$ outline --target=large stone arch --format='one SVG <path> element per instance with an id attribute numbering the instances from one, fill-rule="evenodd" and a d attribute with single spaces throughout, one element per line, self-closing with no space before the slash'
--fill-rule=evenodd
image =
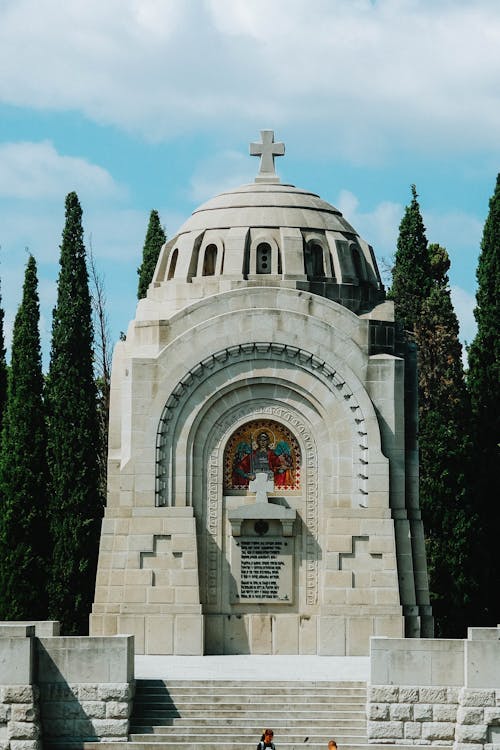
<path id="1" fill-rule="evenodd" d="M 337 414 L 337 427 L 349 432 L 346 441 L 352 454 L 352 488 L 353 502 L 358 506 L 369 506 L 370 464 L 368 444 L 372 461 L 378 465 L 376 473 L 380 474 L 380 464 L 387 464 L 387 460 L 376 448 L 380 446 L 380 435 L 372 404 L 364 390 L 359 388 L 354 389 L 345 376 L 307 350 L 266 342 L 251 342 L 216 352 L 212 357 L 194 366 L 174 388 L 167 400 L 158 423 L 156 438 L 156 505 L 190 504 L 190 490 L 179 476 L 176 467 L 179 457 L 188 469 L 189 456 L 186 452 L 188 436 L 187 428 L 194 423 L 213 400 L 220 400 L 239 389 L 236 403 L 240 404 L 246 397 L 241 391 L 242 384 L 248 388 L 249 378 L 261 368 L 267 373 L 268 382 L 278 384 L 285 376 L 291 392 L 303 392 L 311 402 L 316 401 L 324 409 L 327 403 Z M 192 479 L 193 473 L 187 470 L 186 479 Z M 249 392 L 248 397 L 251 401 L 255 396 Z"/>

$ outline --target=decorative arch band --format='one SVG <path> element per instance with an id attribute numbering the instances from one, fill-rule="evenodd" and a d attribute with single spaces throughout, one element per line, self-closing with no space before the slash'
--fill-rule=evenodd
<path id="1" fill-rule="evenodd" d="M 185 401 L 198 385 L 209 374 L 215 373 L 237 361 L 266 360 L 283 360 L 312 373 L 319 378 L 331 389 L 335 388 L 347 403 L 353 422 L 354 433 L 357 437 L 357 458 L 360 469 L 357 475 L 359 495 L 367 496 L 367 434 L 364 417 L 359 404 L 352 390 L 336 370 L 320 358 L 304 349 L 283 344 L 267 342 L 248 342 L 223 349 L 204 359 L 186 373 L 173 390 L 166 402 L 159 421 L 156 440 L 156 471 L 155 502 L 156 506 L 165 506 L 171 503 L 169 487 L 173 425 Z"/>

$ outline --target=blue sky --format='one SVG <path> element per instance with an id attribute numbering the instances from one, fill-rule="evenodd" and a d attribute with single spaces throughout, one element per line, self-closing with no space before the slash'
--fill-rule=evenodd
<path id="1" fill-rule="evenodd" d="M 105 282 L 112 339 L 116 339 L 135 313 L 137 276 L 150 209 L 157 208 L 170 238 L 197 205 L 220 191 L 254 180 L 259 161 L 248 156 L 248 143 L 259 139 L 259 130 L 269 128 L 286 144 L 286 155 L 276 162 L 281 180 L 312 190 L 338 207 L 374 249 L 381 267 L 390 264 L 404 207 L 410 200 L 410 184 L 417 186 L 428 239 L 446 246 L 452 259 L 451 284 L 463 339 L 472 340 L 475 274 L 482 230 L 500 163 L 500 3 L 490 0 L 137 0 L 0 0 L 0 274 L 8 344 L 20 294 L 28 247 L 39 263 L 42 340 L 47 361 L 66 193 L 77 190 L 83 208 L 85 233 Z"/>

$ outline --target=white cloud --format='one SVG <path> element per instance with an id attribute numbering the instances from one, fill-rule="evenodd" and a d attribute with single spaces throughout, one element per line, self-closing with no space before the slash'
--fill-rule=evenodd
<path id="1" fill-rule="evenodd" d="M 252 181 L 253 177 L 252 167 L 256 166 L 242 153 L 226 150 L 212 156 L 200 162 L 190 180 L 189 189 L 189 198 L 196 202 L 205 201 L 219 193 L 233 189 L 238 186 Z"/>
<path id="2" fill-rule="evenodd" d="M 359 211 L 359 199 L 350 190 L 342 189 L 335 204 L 347 220 L 366 241 L 373 246 L 380 265 L 384 262 L 388 263 L 395 252 L 399 227 L 404 208 L 399 204 L 388 201 L 383 201 L 378 204 L 370 211 Z"/>
<path id="3" fill-rule="evenodd" d="M 37 142 L 26 142 L 4 143 L 0 144 L 0 197 L 18 199 L 40 199 L 45 200 L 55 198 L 60 200 L 61 196 L 73 190 L 96 197 L 117 197 L 123 194 L 123 189 L 118 186 L 106 170 L 79 157 L 60 155 L 49 141 Z"/>
<path id="4" fill-rule="evenodd" d="M 420 3 L 409 0 L 231 0 L 102 0 L 67 0 L 63 5 L 55 0 L 4 0 L 0 7 L 0 100 L 11 104 L 53 110 L 77 110 L 98 123 L 110 124 L 159 139 L 201 127 L 232 130 L 243 122 L 254 127 L 271 123 L 278 128 L 292 122 L 298 131 L 315 132 L 315 138 L 303 143 L 305 148 L 341 153 L 359 161 L 378 160 L 399 141 L 417 150 L 430 147 L 474 152 L 489 147 L 497 149 L 500 114 L 498 83 L 500 76 L 500 6 L 496 0 Z"/>

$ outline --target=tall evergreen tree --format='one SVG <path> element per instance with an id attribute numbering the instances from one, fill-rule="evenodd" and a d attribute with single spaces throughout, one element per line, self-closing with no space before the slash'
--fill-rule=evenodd
<path id="1" fill-rule="evenodd" d="M 429 256 L 424 224 L 422 218 L 415 185 L 411 185 L 412 197 L 411 204 L 407 206 L 400 225 L 394 266 L 392 270 L 392 285 L 388 296 L 395 301 L 395 318 L 404 326 L 405 330 L 413 331 L 415 323 L 420 313 L 423 301 L 428 297 L 431 287 L 431 276 Z"/>
<path id="2" fill-rule="evenodd" d="M 477 525 L 470 488 L 472 441 L 470 434 L 470 404 L 465 385 L 458 321 L 451 300 L 447 273 L 450 263 L 447 251 L 438 245 L 429 245 L 429 256 L 432 279 L 432 286 L 429 296 L 423 301 L 420 313 L 415 323 L 415 338 L 418 348 L 420 484 L 420 504 L 424 525 L 433 610 L 435 618 L 437 636 L 465 637 L 467 626 L 473 622 L 476 588 L 473 562 L 476 549 L 474 538 Z"/>
<path id="3" fill-rule="evenodd" d="M 390 296 L 394 299 L 396 321 L 404 326 L 406 338 L 416 342 L 418 349 L 420 500 L 426 541 L 431 599 L 435 616 L 437 634 L 444 636 L 465 636 L 464 629 L 471 611 L 475 584 L 471 559 L 471 536 L 475 518 L 468 489 L 471 443 L 468 429 L 470 409 L 465 388 L 457 319 L 452 306 L 448 284 L 449 259 L 446 250 L 438 245 L 428 245 L 415 186 L 412 186 L 412 199 L 401 221 Z"/>
<path id="4" fill-rule="evenodd" d="M 47 563 L 46 556 L 51 553 L 47 541 L 46 472 L 46 436 L 43 400 L 43 383 L 39 329 L 39 301 L 37 289 L 36 260 L 30 255 L 26 268 L 22 300 L 14 324 L 7 402 L 3 426 L 0 459 L 0 489 L 2 496 L 0 523 L 0 619 L 47 618 L 46 583 Z"/>
<path id="5" fill-rule="evenodd" d="M 137 271 L 139 276 L 138 289 L 138 299 L 142 299 L 146 296 L 148 287 L 151 282 L 161 248 L 166 240 L 166 235 L 160 221 L 159 215 L 157 210 L 152 210 L 150 214 L 149 222 L 143 249 L 142 263 Z"/>
<path id="6" fill-rule="evenodd" d="M 4 311 L 1 305 L 2 301 L 1 294 L 0 296 L 0 432 L 2 425 L 3 418 L 7 396 L 7 373 L 8 371 L 6 361 L 6 352 L 4 336 Z"/>
<path id="7" fill-rule="evenodd" d="M 477 478 L 476 491 L 476 500 L 485 534 L 484 543 L 485 557 L 482 569 L 481 582 L 484 600 L 488 602 L 487 622 L 494 624 L 500 623 L 500 603 L 498 595 L 498 582 L 500 578 L 500 560 L 497 549 L 497 534 L 500 523 L 500 504 L 494 488 L 498 484 L 497 473 L 500 462 L 500 399 L 499 394 L 500 370 L 500 174 L 498 174 L 494 193 L 489 204 L 489 213 L 485 223 L 477 272 L 478 284 L 474 314 L 477 322 L 477 333 L 468 351 L 469 370 L 468 375 L 468 386 L 471 394 L 476 455 L 475 473 Z"/>
<path id="8" fill-rule="evenodd" d="M 91 307 L 82 224 L 82 212 L 77 195 L 73 192 L 66 197 L 66 218 L 62 238 L 57 303 L 53 315 L 51 356 L 46 390 L 48 417 L 47 457 L 50 476 L 50 526 L 53 546 L 51 575 L 49 583 L 49 615 L 62 622 L 63 632 L 72 634 L 88 632 L 88 616 L 93 598 L 100 526 L 103 507 L 98 485 L 99 432 L 96 405 L 96 389 L 93 370 L 93 332 L 91 318 Z"/>

